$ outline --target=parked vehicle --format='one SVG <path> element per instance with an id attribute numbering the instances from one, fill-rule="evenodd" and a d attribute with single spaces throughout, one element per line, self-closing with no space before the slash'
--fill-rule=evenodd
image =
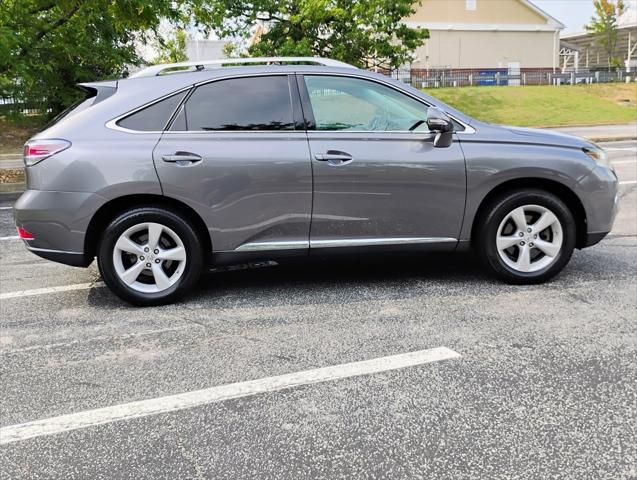
<path id="1" fill-rule="evenodd" d="M 14 206 L 17 228 L 28 249 L 43 258 L 86 268 L 96 256 L 104 281 L 118 296 L 140 306 L 172 302 L 193 288 L 205 266 L 286 257 L 397 251 L 458 251 L 473 247 L 489 269 L 505 282 L 524 284 L 547 281 L 566 266 L 574 249 L 596 245 L 611 229 L 617 206 L 617 179 L 602 149 L 583 139 L 546 131 L 491 125 L 476 120 L 403 83 L 335 61 L 313 58 L 271 58 L 182 63 L 149 67 L 128 79 L 82 84 L 88 98 L 25 144 L 27 189 Z M 234 62 L 260 64 L 220 68 Z"/>

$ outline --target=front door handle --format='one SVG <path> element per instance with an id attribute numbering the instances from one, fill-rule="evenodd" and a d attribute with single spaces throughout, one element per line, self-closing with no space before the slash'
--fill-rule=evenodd
<path id="1" fill-rule="evenodd" d="M 317 161 L 323 161 L 327 162 L 332 165 L 342 165 L 350 162 L 354 159 L 349 153 L 344 152 L 332 150 L 328 150 L 325 154 L 318 154 L 314 156 Z"/>
<path id="2" fill-rule="evenodd" d="M 164 162 L 181 164 L 194 163 L 198 162 L 202 160 L 201 156 L 193 153 L 187 152 L 178 151 L 173 154 L 165 155 L 161 156 Z"/>

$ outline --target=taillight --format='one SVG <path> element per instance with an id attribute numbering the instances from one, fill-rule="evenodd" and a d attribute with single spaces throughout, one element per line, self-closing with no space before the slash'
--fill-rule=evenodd
<path id="1" fill-rule="evenodd" d="M 70 147 L 72 145 L 69 141 L 61 139 L 35 139 L 33 140 L 29 140 L 24 146 L 24 153 L 23 158 L 26 166 L 33 166 L 42 160 L 58 153 Z"/>
<path id="2" fill-rule="evenodd" d="M 21 227 L 16 227 L 17 229 L 18 235 L 20 239 L 27 240 L 34 240 L 34 235 L 29 232 L 23 228 Z"/>

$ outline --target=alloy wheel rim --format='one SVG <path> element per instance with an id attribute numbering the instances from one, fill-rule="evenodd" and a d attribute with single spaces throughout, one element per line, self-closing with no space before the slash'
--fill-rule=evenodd
<path id="1" fill-rule="evenodd" d="M 187 260 L 187 254 L 182 240 L 173 230 L 164 225 L 153 222 L 143 222 L 129 228 L 120 235 L 113 250 L 113 260 L 115 271 L 121 281 L 131 289 L 144 293 L 156 293 L 165 291 L 177 283 L 184 273 Z"/>
<path id="2" fill-rule="evenodd" d="M 496 238 L 496 246 L 499 256 L 506 265 L 516 271 L 524 273 L 532 273 L 545 269 L 554 263 L 558 257 L 563 243 L 563 231 L 561 223 L 555 214 L 547 208 L 539 205 L 525 205 L 516 208 L 507 214 L 498 227 Z"/>

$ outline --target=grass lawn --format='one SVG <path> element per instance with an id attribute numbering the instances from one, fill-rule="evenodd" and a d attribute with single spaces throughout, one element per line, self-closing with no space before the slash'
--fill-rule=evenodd
<path id="1" fill-rule="evenodd" d="M 480 120 L 492 123 L 534 127 L 545 126 L 614 124 L 626 123 L 637 120 L 637 83 L 630 84 L 611 84 L 564 86 L 477 87 L 425 89 L 425 92 Z"/>

